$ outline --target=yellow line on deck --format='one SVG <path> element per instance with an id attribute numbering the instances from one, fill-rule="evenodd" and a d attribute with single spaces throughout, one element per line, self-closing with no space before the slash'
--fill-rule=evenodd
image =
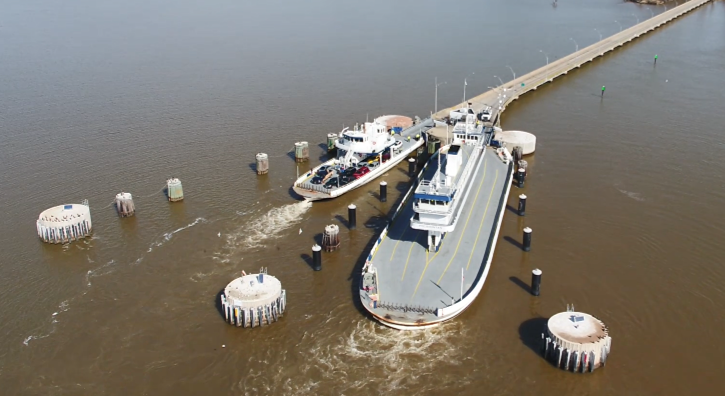
<path id="1" fill-rule="evenodd" d="M 437 282 L 439 285 L 441 281 L 447 270 L 457 254 L 459 247 L 464 235 L 473 210 L 475 208 L 480 190 L 486 177 L 487 160 L 486 162 L 484 158 L 484 174 L 482 179 L 480 183 L 475 197 L 473 203 L 470 204 L 470 208 L 469 213 L 460 236 L 458 243 L 452 256 L 440 277 Z"/>
<path id="2" fill-rule="evenodd" d="M 477 242 L 479 238 L 480 234 L 491 200 L 493 192 L 495 188 L 498 175 L 498 171 L 497 169 L 495 179 L 493 184 L 491 190 L 487 204 L 482 218 L 479 226 L 475 241 L 471 250 L 466 268 L 466 272 L 470 265 L 475 248 L 477 246 Z"/>
<path id="3" fill-rule="evenodd" d="M 403 280 L 406 272 L 408 263 L 410 258 L 410 255 L 414 246 L 415 246 L 417 239 L 420 233 L 420 231 L 417 231 L 415 235 L 414 239 L 411 244 L 404 268 L 403 274 L 402 275 L 401 280 Z"/>
<path id="4" fill-rule="evenodd" d="M 412 300 L 415 295 L 416 294 L 420 284 L 427 269 L 430 262 L 431 261 L 427 261 L 423 271 L 420 277 L 413 294 L 412 293 L 411 300 Z"/>
<path id="5" fill-rule="evenodd" d="M 409 227 L 405 229 L 403 233 L 394 246 L 394 248 L 392 251 L 389 261 L 392 261 L 393 258 L 398 245 L 405 235 L 410 229 L 410 227 Z"/>

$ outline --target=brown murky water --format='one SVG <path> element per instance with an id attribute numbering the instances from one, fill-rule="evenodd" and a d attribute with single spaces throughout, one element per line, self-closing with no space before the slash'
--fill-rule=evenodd
<path id="1" fill-rule="evenodd" d="M 468 75 L 468 92 L 477 93 L 511 76 L 508 65 L 519 75 L 545 63 L 544 51 L 552 60 L 610 33 L 651 15 L 647 8 L 612 0 L 552 6 L 541 2 L 439 2 L 287 3 L 133 1 L 111 6 L 85 1 L 73 6 L 42 1 L 2 3 L 0 53 L 0 177 L 2 213 L 0 264 L 0 382 L 4 394 L 79 395 L 174 394 L 321 395 L 406 394 L 566 394 L 639 395 L 723 394 L 725 314 L 724 209 L 722 78 L 725 73 L 725 5 L 718 1 L 520 100 L 505 113 L 503 127 L 536 133 L 538 145 L 524 192 L 530 197 L 525 220 L 507 213 L 489 278 L 480 298 L 457 320 L 422 333 L 401 333 L 378 326 L 357 309 L 353 297 L 355 268 L 408 182 L 403 166 L 383 177 L 392 186 L 387 204 L 375 200 L 376 183 L 333 201 L 311 204 L 295 200 L 288 191 L 297 169 L 287 153 L 296 140 L 311 141 L 314 165 L 327 155 L 319 144 L 327 133 L 380 114 L 426 115 L 433 107 L 433 77 L 439 77 L 439 108 L 460 102 L 463 79 Z M 570 304 L 604 319 L 615 341 L 609 366 L 589 376 L 556 371 L 532 350 L 543 320 Z M 216 307 L 218 292 L 242 270 L 253 271 L 264 265 L 281 280 L 288 293 L 288 313 L 269 328 L 248 330 L 225 325 Z M 92 239 L 65 246 L 49 246 L 37 241 L 33 222 L 43 208 L 90 199 L 95 234 Z M 325 224 L 342 223 L 349 203 L 358 205 L 358 230 L 342 232 L 343 250 L 323 256 L 323 272 L 313 273 L 304 259 Z M 109 204 L 117 191 L 132 191 L 139 212 L 135 218 L 118 219 Z M 184 182 L 185 201 L 170 205 L 159 190 L 172 173 Z M 531 298 L 521 286 L 535 266 L 544 270 L 541 298 Z M 250 166 L 257 151 L 270 153 L 270 175 L 258 178 Z M 523 255 L 515 246 L 524 224 L 534 229 L 533 252 Z M 599 98 L 600 85 L 607 85 L 606 98 Z"/>

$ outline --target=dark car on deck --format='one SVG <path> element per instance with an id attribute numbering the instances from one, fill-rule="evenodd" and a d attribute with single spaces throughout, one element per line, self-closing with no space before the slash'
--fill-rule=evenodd
<path id="1" fill-rule="evenodd" d="M 333 177 L 335 178 L 330 178 L 324 185 L 324 187 L 329 189 L 333 188 L 340 187 L 339 178 L 337 177 Z"/>
<path id="2" fill-rule="evenodd" d="M 323 176 L 323 177 L 330 171 L 331 167 L 328 165 L 323 165 L 325 166 L 321 166 L 316 172 L 317 175 L 319 176 Z"/>

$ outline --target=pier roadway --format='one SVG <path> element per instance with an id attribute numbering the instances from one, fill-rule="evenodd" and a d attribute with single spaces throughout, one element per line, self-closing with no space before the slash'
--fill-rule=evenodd
<path id="1" fill-rule="evenodd" d="M 405 205 L 403 211 L 390 226 L 387 235 L 381 243 L 372 260 L 377 271 L 380 306 L 372 311 L 378 316 L 390 316 L 401 322 L 412 322 L 418 319 L 436 320 L 434 314 L 403 313 L 399 310 L 388 309 L 390 305 L 423 307 L 428 309 L 445 308 L 460 300 L 462 291 L 464 296 L 472 289 L 476 282 L 484 282 L 482 278 L 486 264 L 486 252 L 490 252 L 489 244 L 497 242 L 490 236 L 497 231 L 497 212 L 500 206 L 505 204 L 502 192 L 510 186 L 506 184 L 508 166 L 502 162 L 491 148 L 486 148 L 483 158 L 479 164 L 479 170 L 470 187 L 467 199 L 454 230 L 446 234 L 437 253 L 427 251 L 427 232 L 411 229 L 410 220 L 414 213 L 410 202 Z M 436 167 L 430 165 L 422 178 L 429 180 Z M 462 271 L 465 277 L 462 283 Z"/>
<path id="2" fill-rule="evenodd" d="M 691 0 L 644 21 L 609 37 L 603 39 L 589 46 L 506 83 L 494 90 L 490 90 L 480 95 L 467 100 L 477 112 L 488 106 L 492 107 L 492 119 L 496 124 L 500 124 L 500 116 L 508 104 L 517 99 L 522 95 L 552 81 L 559 76 L 565 75 L 570 71 L 579 67 L 641 36 L 650 32 L 713 0 Z M 449 115 L 450 111 L 463 107 L 467 104 L 465 102 L 440 111 L 432 116 L 436 120 L 440 120 Z M 446 139 L 446 126 L 439 126 L 430 131 L 433 135 L 442 139 Z"/>

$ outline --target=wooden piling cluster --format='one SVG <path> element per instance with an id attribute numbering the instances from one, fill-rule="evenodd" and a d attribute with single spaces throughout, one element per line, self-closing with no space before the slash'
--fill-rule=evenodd
<path id="1" fill-rule="evenodd" d="M 326 252 L 331 252 L 338 249 L 340 245 L 339 226 L 333 224 L 325 227 L 325 229 L 322 240 L 322 246 Z"/>
<path id="2" fill-rule="evenodd" d="M 269 159 L 267 154 L 265 153 L 257 153 L 255 157 L 256 161 L 256 170 L 258 175 L 260 175 L 267 174 L 269 169 Z"/>
<path id="3" fill-rule="evenodd" d="M 308 161 L 309 157 L 309 147 L 308 142 L 304 141 L 300 141 L 302 142 L 296 142 L 295 145 L 295 158 L 296 162 L 304 162 Z"/>
<path id="4" fill-rule="evenodd" d="M 135 207 L 133 202 L 133 198 L 131 193 L 122 192 L 117 194 L 115 198 L 115 204 L 119 217 L 129 217 L 135 215 Z"/>
<path id="5" fill-rule="evenodd" d="M 175 202 L 183 200 L 184 196 L 183 195 L 183 190 L 181 182 L 178 178 L 172 177 L 167 180 L 167 197 L 170 202 Z"/>
<path id="6" fill-rule="evenodd" d="M 541 352 L 544 358 L 556 366 L 567 371 L 584 373 L 593 371 L 597 368 L 604 366 L 611 349 L 611 338 L 608 333 L 608 329 L 602 321 L 589 314 L 574 311 L 572 306 L 568 311 L 556 314 L 548 320 L 545 330 L 541 335 Z"/>
<path id="7" fill-rule="evenodd" d="M 335 151 L 336 149 L 335 143 L 338 139 L 338 135 L 335 133 L 328 133 L 327 136 L 327 150 L 330 151 Z"/>

